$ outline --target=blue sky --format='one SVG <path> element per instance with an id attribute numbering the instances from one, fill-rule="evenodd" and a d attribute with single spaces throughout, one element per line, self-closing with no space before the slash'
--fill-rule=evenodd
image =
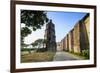
<path id="1" fill-rule="evenodd" d="M 60 42 L 66 35 L 74 26 L 76 23 L 86 15 L 86 13 L 84 13 L 80 12 L 82 13 L 75 12 L 77 13 L 73 12 L 47 12 L 47 17 L 50 19 L 52 19 L 52 21 L 55 25 L 56 37 L 56 42 Z M 41 28 L 43 29 L 37 29 L 36 31 L 32 31 L 32 34 L 31 34 L 26 37 L 25 38 L 25 43 L 28 44 L 29 44 L 35 41 L 36 40 L 41 38 L 44 39 L 45 30 L 46 28 L 46 24 L 43 24 L 45 25 Z"/>
<path id="2" fill-rule="evenodd" d="M 64 35 L 65 37 L 67 33 L 73 28 L 76 23 L 86 15 L 86 13 L 72 12 L 47 12 L 47 17 L 50 19 L 52 19 L 52 21 L 55 25 L 56 37 L 56 41 L 58 42 L 62 41 L 60 40 L 64 38 Z"/>

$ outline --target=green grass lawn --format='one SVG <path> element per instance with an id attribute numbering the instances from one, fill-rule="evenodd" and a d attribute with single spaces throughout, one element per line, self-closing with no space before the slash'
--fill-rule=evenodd
<path id="1" fill-rule="evenodd" d="M 21 63 L 34 62 L 39 62 L 52 61 L 55 54 L 54 52 L 37 52 L 27 53 L 25 54 L 22 50 L 21 55 Z M 24 53 L 24 54 L 23 55 L 23 53 Z"/>

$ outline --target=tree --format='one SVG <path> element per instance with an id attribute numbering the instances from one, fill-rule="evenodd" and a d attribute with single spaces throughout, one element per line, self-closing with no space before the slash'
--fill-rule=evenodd
<path id="1" fill-rule="evenodd" d="M 25 37 L 30 34 L 31 34 L 32 30 L 34 30 L 32 31 L 36 31 L 37 29 L 41 29 L 41 28 L 44 24 L 44 23 L 48 22 L 48 19 L 46 15 L 46 12 L 42 11 L 26 10 L 21 10 L 21 23 L 24 23 L 25 25 L 25 27 L 23 28 L 21 28 L 21 40 L 23 41 L 21 41 L 23 45 L 24 41 L 24 37 Z M 28 29 L 31 27 L 33 29 L 31 30 L 32 29 Z"/>
<path id="2" fill-rule="evenodd" d="M 43 48 L 44 40 L 45 39 L 38 39 L 35 41 L 35 45 L 36 44 L 38 48 L 41 48 L 41 45 Z"/>
<path id="3" fill-rule="evenodd" d="M 26 43 L 22 44 L 21 48 L 22 46 L 22 50 L 24 48 L 26 48 L 30 45 L 28 44 L 24 44 Z"/>
<path id="4" fill-rule="evenodd" d="M 46 48 L 46 46 L 47 40 L 45 38 L 43 42 L 43 47 Z"/>
<path id="5" fill-rule="evenodd" d="M 21 48 L 22 46 L 21 50 L 25 50 L 26 49 L 29 53 L 30 54 L 31 54 L 31 50 L 27 48 L 29 45 L 30 44 L 24 44 L 26 43 L 22 44 Z"/>
<path id="6" fill-rule="evenodd" d="M 48 19 L 46 15 L 46 12 L 42 11 L 38 11 L 28 10 L 22 10 L 21 13 L 21 23 L 24 23 L 26 26 L 34 28 L 33 29 L 34 32 L 35 30 L 41 28 L 41 25 L 42 27 L 44 23 L 48 21 Z"/>
<path id="7" fill-rule="evenodd" d="M 27 35 L 32 33 L 32 31 L 27 27 L 22 27 L 21 30 L 21 45 L 24 45 L 24 37 L 29 36 Z"/>
<path id="8" fill-rule="evenodd" d="M 36 42 L 31 43 L 32 46 L 35 47 L 38 45 Z"/>

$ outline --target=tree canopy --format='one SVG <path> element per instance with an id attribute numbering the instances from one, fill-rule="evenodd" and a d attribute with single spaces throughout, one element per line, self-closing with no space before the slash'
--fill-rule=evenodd
<path id="1" fill-rule="evenodd" d="M 28 27 L 32 27 L 34 32 L 36 29 L 40 29 L 41 27 L 42 25 L 43 27 L 44 23 L 48 21 L 48 19 L 46 15 L 46 12 L 42 11 L 38 11 L 28 10 L 21 10 L 21 23 L 23 23 Z"/>
<path id="2" fill-rule="evenodd" d="M 35 42 L 31 44 L 33 47 L 36 46 L 39 48 L 41 48 L 41 45 L 43 48 L 44 40 L 45 39 L 36 39 L 38 40 L 34 41 Z"/>
<path id="3" fill-rule="evenodd" d="M 24 37 L 25 37 L 32 33 L 32 31 L 36 31 L 37 29 L 41 29 L 41 28 L 44 24 L 44 23 L 48 22 L 48 19 L 45 11 L 41 11 L 27 10 L 21 10 L 21 24 L 24 23 L 25 25 L 25 27 L 22 27 L 21 30 L 21 42 L 23 45 L 24 41 Z M 30 29 L 31 26 L 32 29 Z"/>

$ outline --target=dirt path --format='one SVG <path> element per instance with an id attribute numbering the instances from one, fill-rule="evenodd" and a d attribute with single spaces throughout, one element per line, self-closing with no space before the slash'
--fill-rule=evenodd
<path id="1" fill-rule="evenodd" d="M 58 61 L 71 60 L 76 60 L 80 58 L 75 57 L 75 56 L 70 54 L 66 52 L 56 52 L 56 53 L 54 57 L 54 61 Z"/>

